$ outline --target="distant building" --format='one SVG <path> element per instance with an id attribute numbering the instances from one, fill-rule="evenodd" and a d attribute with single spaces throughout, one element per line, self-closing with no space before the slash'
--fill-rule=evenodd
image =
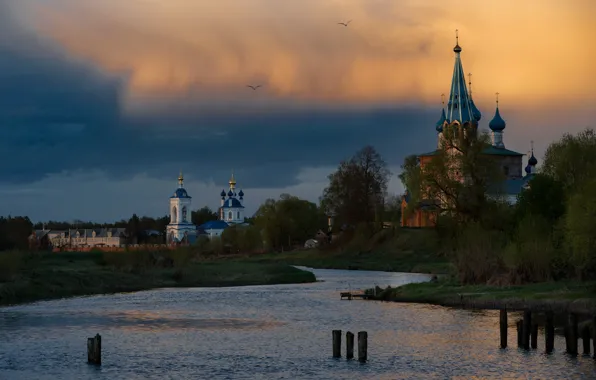
<path id="1" fill-rule="evenodd" d="M 506 178 L 502 183 L 494 184 L 489 191 L 488 197 L 500 197 L 512 204 L 517 203 L 517 198 L 534 174 L 537 160 L 532 152 L 525 169 L 526 175 L 522 173 L 522 160 L 523 154 L 505 148 L 503 134 L 506 127 L 506 121 L 501 117 L 497 98 L 495 114 L 493 118 L 489 123 L 492 139 L 492 145 L 485 150 L 484 154 L 492 156 L 500 165 Z M 441 147 L 443 136 L 443 130 L 447 128 L 457 128 L 464 133 L 470 130 L 476 130 L 482 114 L 473 102 L 470 80 L 468 89 L 462 64 L 460 54 L 462 50 L 457 42 L 454 48 L 455 56 L 455 62 L 450 92 L 447 107 L 442 109 L 440 120 L 435 124 L 438 137 L 438 147 Z M 407 227 L 433 227 L 436 222 L 438 200 L 428 199 L 421 199 L 415 207 L 415 211 L 407 217 L 405 210 L 411 201 L 411 197 L 407 189 L 402 199 L 402 216 L 401 225 Z M 437 155 L 438 149 L 431 152 L 418 155 L 421 170 Z"/>
<path id="2" fill-rule="evenodd" d="M 167 226 L 166 230 L 167 240 L 168 244 L 182 243 L 187 244 L 191 244 L 195 242 L 197 235 L 197 228 L 191 221 L 191 199 L 183 185 L 184 178 L 181 172 L 178 179 L 179 185 L 172 196 L 170 198 L 170 222 Z"/>
<path id="3" fill-rule="evenodd" d="M 120 247 L 126 244 L 128 237 L 125 228 L 98 228 L 96 229 L 80 229 L 58 230 L 47 230 L 46 235 L 48 238 L 50 245 L 54 248 L 101 247 Z"/>
<path id="4" fill-rule="evenodd" d="M 220 220 L 215 220 L 213 221 L 209 221 L 198 227 L 198 234 L 206 236 L 210 238 L 210 239 L 216 237 L 220 237 L 224 230 L 230 226 L 227 222 Z"/>
<path id="5" fill-rule="evenodd" d="M 221 204 L 218 211 L 219 219 L 220 221 L 224 221 L 229 224 L 241 224 L 245 222 L 244 208 L 244 192 L 241 190 L 236 194 L 236 181 L 232 172 L 232 175 L 229 181 L 229 188 L 228 193 L 224 190 L 220 193 L 221 199 Z"/>

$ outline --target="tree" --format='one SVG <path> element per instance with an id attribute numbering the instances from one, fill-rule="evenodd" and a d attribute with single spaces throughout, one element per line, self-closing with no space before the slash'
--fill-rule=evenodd
<path id="1" fill-rule="evenodd" d="M 581 277 L 596 269 L 596 178 L 586 182 L 579 191 L 570 198 L 567 212 L 565 220 L 565 240 L 567 248 L 571 254 L 572 262 L 576 268 L 577 274 Z"/>
<path id="2" fill-rule="evenodd" d="M 529 188 L 524 190 L 519 196 L 515 212 L 516 216 L 515 220 L 520 220 L 529 215 L 541 216 L 553 225 L 565 212 L 565 196 L 563 184 L 549 176 L 542 174 L 536 174 L 529 182 Z"/>
<path id="3" fill-rule="evenodd" d="M 494 194 L 500 193 L 504 178 L 494 157 L 485 153 L 486 149 L 490 147 L 490 136 L 486 133 L 479 133 L 473 129 L 468 129 L 464 133 L 458 125 L 446 127 L 443 132 L 439 149 L 428 159 L 423 164 L 418 161 L 415 165 L 411 156 L 407 157 L 402 166 L 403 171 L 400 177 L 405 183 L 411 200 L 406 211 L 410 212 L 423 201 L 430 202 L 435 206 L 438 213 L 451 215 L 457 222 L 479 222 L 483 220 L 483 213 L 495 202 L 487 196 L 488 191 Z"/>
<path id="4" fill-rule="evenodd" d="M 386 198 L 385 202 L 384 211 L 384 216 L 383 221 L 393 222 L 394 224 L 398 224 L 401 219 L 401 196 L 392 195 Z"/>
<path id="5" fill-rule="evenodd" d="M 380 221 L 387 189 L 387 185 L 391 174 L 380 154 L 371 146 L 366 146 L 348 160 L 341 162 L 336 172 L 329 175 L 329 185 L 324 190 L 321 200 L 321 205 L 327 213 L 333 213 L 337 222 L 356 225 L 362 222 L 371 225 L 376 221 Z"/>
<path id="6" fill-rule="evenodd" d="M 196 211 L 191 211 L 191 219 L 193 224 L 199 226 L 209 221 L 216 220 L 219 218 L 216 212 L 212 211 L 209 207 L 206 206 L 201 208 Z"/>
<path id="7" fill-rule="evenodd" d="M 547 149 L 541 171 L 555 180 L 561 183 L 569 196 L 577 189 L 579 189 L 586 180 L 596 177 L 596 132 L 592 129 L 588 128 L 574 136 L 568 133 L 565 134 L 562 139 L 549 145 Z"/>
<path id="8" fill-rule="evenodd" d="M 282 194 L 279 200 L 267 199 L 259 208 L 255 215 L 255 223 L 263 232 L 265 240 L 270 248 L 279 248 L 296 244 L 302 244 L 307 240 L 315 235 L 318 229 L 324 226 L 325 222 L 324 218 L 322 214 L 314 203 L 299 198 L 288 194 Z"/>

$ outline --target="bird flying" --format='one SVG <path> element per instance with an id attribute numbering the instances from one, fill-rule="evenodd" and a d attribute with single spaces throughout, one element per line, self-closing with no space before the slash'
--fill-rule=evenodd
<path id="1" fill-rule="evenodd" d="M 252 89 L 252 90 L 256 90 L 260 87 L 263 87 L 260 85 L 255 86 L 249 85 L 246 86 Z"/>
<path id="2" fill-rule="evenodd" d="M 344 23 L 345 22 L 339 22 L 338 25 L 343 25 L 345 27 L 349 26 L 347 25 L 353 20 L 350 20 Z"/>

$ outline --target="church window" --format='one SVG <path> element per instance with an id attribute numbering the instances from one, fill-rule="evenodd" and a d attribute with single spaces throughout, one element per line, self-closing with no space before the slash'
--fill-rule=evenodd
<path id="1" fill-rule="evenodd" d="M 177 208 L 174 206 L 172 209 L 171 221 L 172 223 L 176 222 L 177 218 Z"/>
<path id="2" fill-rule="evenodd" d="M 237 212 L 237 219 L 240 219 L 240 212 Z"/>
<path id="3" fill-rule="evenodd" d="M 185 205 L 182 210 L 182 218 L 183 222 L 187 222 L 187 209 Z"/>
<path id="4" fill-rule="evenodd" d="M 457 109 L 458 107 L 457 102 L 455 105 L 454 103 L 454 108 Z"/>
<path id="5" fill-rule="evenodd" d="M 504 166 L 503 171 L 504 169 L 504 175 L 508 176 L 509 174 L 509 168 L 508 166 Z"/>
<path id="6" fill-rule="evenodd" d="M 232 215 L 233 215 L 231 211 L 230 211 L 228 215 L 228 220 L 232 220 Z"/>

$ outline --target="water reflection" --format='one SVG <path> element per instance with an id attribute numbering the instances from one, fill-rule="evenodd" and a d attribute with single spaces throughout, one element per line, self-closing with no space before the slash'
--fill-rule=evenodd
<path id="1" fill-rule="evenodd" d="M 426 305 L 340 300 L 339 291 L 389 285 L 396 286 L 407 282 L 428 281 L 427 275 L 350 271 L 316 270 L 317 278 L 325 281 L 312 284 L 205 289 L 163 289 L 145 292 L 66 299 L 0 309 L 0 378 L 17 379 L 145 379 L 158 378 L 267 379 L 376 379 L 521 378 L 544 379 L 594 378 L 594 360 L 582 357 L 572 359 L 563 354 L 564 342 L 562 337 L 556 337 L 554 355 L 544 355 L 544 336 L 540 337 L 538 350 L 523 352 L 514 347 L 499 350 L 498 311 L 474 312 Z M 369 332 L 369 361 L 366 365 L 331 358 L 331 329 Z M 85 338 L 99 332 L 103 335 L 103 365 L 99 368 L 86 365 Z M 510 345 L 517 340 L 512 327 L 509 338 Z"/>

